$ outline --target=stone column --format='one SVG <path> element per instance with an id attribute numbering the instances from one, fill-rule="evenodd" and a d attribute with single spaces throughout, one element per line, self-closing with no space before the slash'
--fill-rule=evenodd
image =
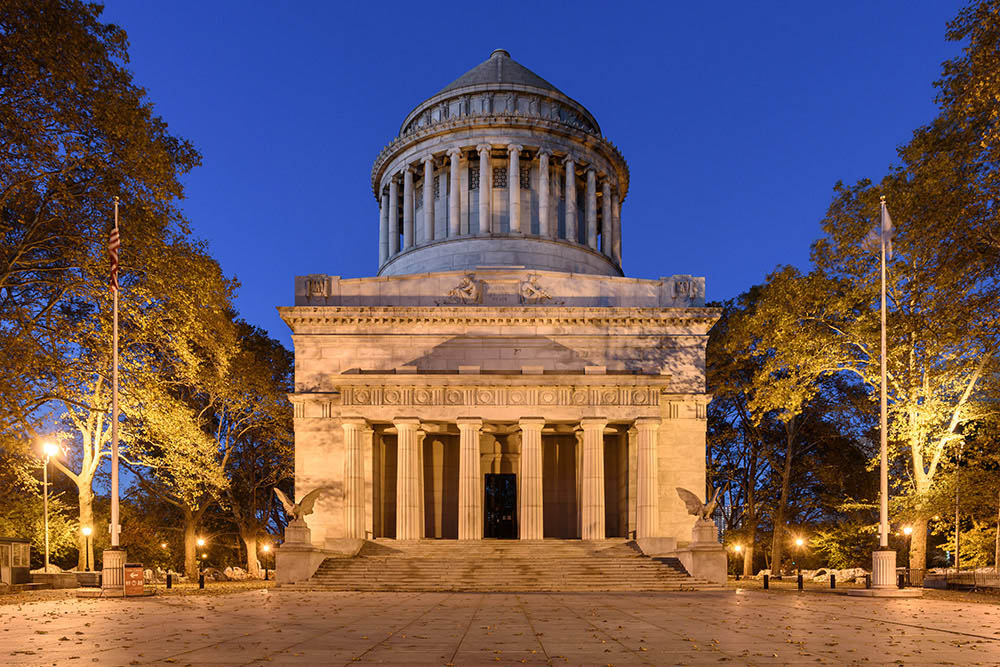
<path id="1" fill-rule="evenodd" d="M 587 170 L 587 208 L 586 212 L 587 232 L 587 244 L 592 250 L 597 250 L 597 212 L 596 189 L 596 169 L 591 165 Z"/>
<path id="2" fill-rule="evenodd" d="M 576 512 L 576 525 L 575 536 L 578 538 L 582 537 L 582 506 L 583 474 L 583 433 L 580 429 L 574 432 L 576 443 L 574 451 L 575 455 L 575 478 L 576 486 L 575 490 Z"/>
<path id="3" fill-rule="evenodd" d="M 603 431 L 608 421 L 603 418 L 585 418 L 580 421 L 583 431 L 582 491 L 581 536 L 583 540 L 605 540 L 604 452 Z"/>
<path id="4" fill-rule="evenodd" d="M 391 176 L 389 183 L 389 206 L 388 211 L 389 219 L 388 223 L 389 237 L 388 256 L 391 257 L 399 252 L 399 222 L 398 199 L 398 188 L 396 176 Z"/>
<path id="5" fill-rule="evenodd" d="M 539 417 L 526 417 L 519 420 L 522 437 L 519 471 L 518 515 L 519 537 L 523 540 L 543 540 L 543 490 L 542 467 L 542 446 L 541 435 L 546 419 Z"/>
<path id="6" fill-rule="evenodd" d="M 661 420 L 657 418 L 640 418 L 635 421 L 638 453 L 637 458 L 637 511 L 636 538 L 656 537 L 659 533 L 657 435 Z"/>
<path id="7" fill-rule="evenodd" d="M 344 503 L 345 525 L 345 536 L 349 538 L 361 539 L 365 538 L 365 490 L 363 444 L 363 435 L 367 428 L 367 422 L 361 418 L 345 418 L 342 424 L 345 442 Z"/>
<path id="8" fill-rule="evenodd" d="M 461 417 L 457 421 L 460 432 L 458 533 L 459 540 L 480 540 L 483 536 L 483 500 L 482 477 L 480 470 L 480 430 L 483 422 L 481 418 Z"/>
<path id="9" fill-rule="evenodd" d="M 492 184 L 490 163 L 492 146 L 488 144 L 482 144 L 477 146 L 480 158 L 479 191 L 479 230 L 481 234 L 488 234 L 492 232 L 491 204 L 492 196 Z"/>
<path id="10" fill-rule="evenodd" d="M 602 183 L 602 225 L 601 252 L 608 257 L 612 257 L 613 251 L 612 243 L 613 233 L 611 198 L 611 185 L 609 179 L 605 178 Z"/>
<path id="11" fill-rule="evenodd" d="M 523 147 L 519 145 L 512 144 L 507 146 L 509 155 L 508 172 L 509 213 L 509 224 L 510 232 L 514 234 L 521 233 L 521 215 L 520 174 L 519 154 Z"/>
<path id="12" fill-rule="evenodd" d="M 421 513 L 420 480 L 418 440 L 419 420 L 415 418 L 400 418 L 393 421 L 397 431 L 396 540 L 410 540 L 419 539 L 421 535 L 420 517 Z"/>
<path id="13" fill-rule="evenodd" d="M 460 235 L 461 192 L 460 183 L 460 164 L 461 150 L 456 147 L 448 151 L 448 156 L 450 164 L 450 192 L 448 196 L 448 207 L 449 213 L 448 236 L 453 238 Z"/>
<path id="14" fill-rule="evenodd" d="M 423 162 L 423 200 L 424 216 L 425 242 L 433 241 L 435 237 L 435 219 L 434 208 L 435 204 L 433 194 L 434 164 L 434 160 L 433 156 L 427 156 Z"/>
<path id="15" fill-rule="evenodd" d="M 614 261 L 621 265 L 622 258 L 621 245 L 620 203 L 620 200 L 617 188 L 615 188 L 612 195 L 612 234 L 613 256 Z"/>
<path id="16" fill-rule="evenodd" d="M 554 236 L 550 231 L 550 175 L 549 162 L 550 154 L 546 151 L 540 151 L 538 155 L 539 163 L 539 235 L 543 238 L 548 238 Z"/>
<path id="17" fill-rule="evenodd" d="M 412 247 L 414 243 L 414 232 L 413 217 L 414 209 L 413 186 L 413 169 L 407 165 L 404 170 L 403 207 L 403 248 L 408 249 Z"/>
<path id="18" fill-rule="evenodd" d="M 379 267 L 388 259 L 389 247 L 389 196 L 388 192 L 383 192 L 380 198 L 380 215 L 379 238 Z"/>
<path id="19" fill-rule="evenodd" d="M 567 239 L 573 242 L 578 242 L 579 235 L 577 229 L 577 212 L 575 166 L 575 162 L 572 156 L 567 156 L 565 160 L 565 226 Z"/>

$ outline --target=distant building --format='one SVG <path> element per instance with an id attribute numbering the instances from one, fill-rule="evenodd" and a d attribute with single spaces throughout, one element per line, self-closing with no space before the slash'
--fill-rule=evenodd
<path id="1" fill-rule="evenodd" d="M 683 274 L 652 280 L 622 277 L 622 208 L 630 184 L 627 163 L 588 110 L 499 49 L 485 61 L 413 109 L 404 119 L 399 135 L 379 154 L 372 171 L 373 196 L 379 207 L 378 275 L 355 280 L 317 274 L 295 278 L 295 306 L 279 309 L 295 336 L 295 486 L 298 499 L 316 487 L 327 487 L 308 520 L 313 545 L 339 551 L 364 538 L 479 540 L 492 537 L 602 540 L 635 536 L 648 553 L 673 553 L 690 541 L 693 520 L 676 494 L 676 486 L 704 495 L 706 418 L 705 345 L 719 311 L 704 307 L 705 279 Z"/>

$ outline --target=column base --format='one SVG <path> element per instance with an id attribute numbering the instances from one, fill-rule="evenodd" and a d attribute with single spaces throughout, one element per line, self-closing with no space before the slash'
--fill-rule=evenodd
<path id="1" fill-rule="evenodd" d="M 896 552 L 893 550 L 879 550 L 873 552 L 872 585 L 872 589 L 882 589 L 897 588 L 896 575 Z"/>

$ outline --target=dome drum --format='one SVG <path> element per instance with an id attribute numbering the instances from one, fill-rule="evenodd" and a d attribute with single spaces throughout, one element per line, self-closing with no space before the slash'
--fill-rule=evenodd
<path id="1" fill-rule="evenodd" d="M 381 153 L 372 171 L 373 188 L 380 205 L 379 275 L 396 275 L 499 265 L 622 276 L 620 208 L 628 187 L 628 167 L 618 150 L 601 136 L 596 122 L 588 111 L 499 50 L 488 60 L 412 111 L 403 124 L 400 136 Z"/>

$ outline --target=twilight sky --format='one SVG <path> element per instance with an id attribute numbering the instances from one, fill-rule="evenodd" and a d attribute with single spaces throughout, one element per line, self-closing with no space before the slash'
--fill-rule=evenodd
<path id="1" fill-rule="evenodd" d="M 203 155 L 203 165 L 186 178 L 185 214 L 227 273 L 242 283 L 236 303 L 243 317 L 290 345 L 290 335 L 274 308 L 292 303 L 293 276 L 314 272 L 361 278 L 377 271 L 378 208 L 369 181 L 372 162 L 411 109 L 500 48 L 588 108 L 629 162 L 632 184 L 622 208 L 623 264 L 626 275 L 649 279 L 683 272 L 706 276 L 708 299 L 729 299 L 760 281 L 779 264 L 804 265 L 837 180 L 880 179 L 895 156 L 895 148 L 935 115 L 932 82 L 939 77 L 941 62 L 958 54 L 958 46 L 944 41 L 945 25 L 964 4 L 955 0 L 844 0 L 837 2 L 543 2 L 463 3 L 194 1 L 146 2 L 107 0 L 104 20 L 124 26 L 130 37 L 131 69 L 173 132 L 193 141 Z M 127 219 L 123 221 L 123 262 L 127 262 Z"/>

